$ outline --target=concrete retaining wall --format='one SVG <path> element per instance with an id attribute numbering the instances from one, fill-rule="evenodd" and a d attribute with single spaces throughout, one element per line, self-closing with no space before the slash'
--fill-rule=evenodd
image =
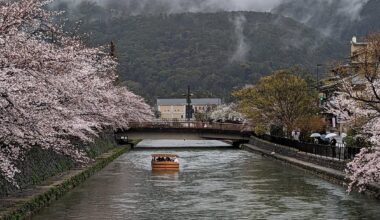
<path id="1" fill-rule="evenodd" d="M 322 178 L 338 184 L 340 185 L 344 185 L 345 183 L 345 176 L 343 172 L 341 171 L 330 168 L 325 167 L 308 162 L 303 161 L 290 156 L 285 156 L 278 152 L 276 153 L 261 148 L 254 145 L 248 144 L 243 144 L 242 146 L 241 144 L 241 149 L 252 152 L 260 154 L 266 157 L 269 157 L 286 163 L 290 165 L 305 169 Z"/>
<path id="2" fill-rule="evenodd" d="M 19 195 L 15 195 L 8 198 L 0 198 L 0 220 L 23 219 L 32 215 L 42 208 L 46 206 L 64 195 L 64 194 L 83 182 L 95 173 L 103 168 L 108 164 L 131 148 L 130 146 L 125 146 L 123 147 L 118 147 L 114 148 L 108 152 L 101 155 L 92 163 L 83 168 L 70 170 L 52 178 L 50 178 L 39 185 L 32 188 L 26 193 Z"/>
<path id="3" fill-rule="evenodd" d="M 241 149 L 258 153 L 264 156 L 273 158 L 281 161 L 296 167 L 298 167 L 308 171 L 320 177 L 335 183 L 342 185 L 347 185 L 348 181 L 345 177 L 344 168 L 347 161 L 340 161 L 329 158 L 322 157 L 304 153 L 288 147 L 276 144 L 263 140 L 259 139 L 255 137 L 251 137 L 249 144 L 245 144 L 241 145 Z M 364 193 L 372 197 L 376 198 L 380 200 L 380 185 L 376 184 L 371 184 L 367 186 L 367 189 Z"/>
<path id="4" fill-rule="evenodd" d="M 249 143 L 262 149 L 264 149 L 268 151 L 278 153 L 282 155 L 292 157 L 307 162 L 309 162 L 326 167 L 327 167 L 341 171 L 344 171 L 347 161 L 340 161 L 337 159 L 321 156 L 312 154 L 308 154 L 304 152 L 301 152 L 296 149 L 281 145 L 272 143 L 258 138 L 251 135 Z"/>
<path id="5" fill-rule="evenodd" d="M 25 156 L 24 160 L 18 162 L 17 167 L 22 171 L 16 175 L 15 178 L 20 188 L 16 187 L 5 179 L 4 177 L 0 175 L 0 198 L 17 193 L 29 187 L 40 183 L 50 177 L 63 172 L 72 168 L 75 166 L 75 162 L 68 156 L 61 155 L 51 150 L 44 150 L 40 148 L 32 148 Z M 94 158 L 114 147 L 116 144 L 112 133 L 103 133 L 92 143 L 84 147 L 89 157 Z"/>

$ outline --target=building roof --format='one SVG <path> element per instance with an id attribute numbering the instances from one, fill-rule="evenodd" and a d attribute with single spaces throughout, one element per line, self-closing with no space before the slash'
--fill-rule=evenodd
<path id="1" fill-rule="evenodd" d="M 351 42 L 352 45 L 367 45 L 368 43 L 369 42 L 361 41 L 363 42 L 359 42 L 358 43 L 357 38 L 356 36 L 353 36 Z"/>
<path id="2" fill-rule="evenodd" d="M 353 45 L 358 46 L 364 46 L 368 45 L 368 42 L 352 42 Z"/>
<path id="3" fill-rule="evenodd" d="M 196 99 L 198 98 L 194 98 L 192 99 L 191 100 L 191 104 L 194 105 L 220 105 L 221 103 L 221 99 L 219 98 L 202 98 Z M 157 99 L 157 105 L 186 105 L 186 99 Z"/>

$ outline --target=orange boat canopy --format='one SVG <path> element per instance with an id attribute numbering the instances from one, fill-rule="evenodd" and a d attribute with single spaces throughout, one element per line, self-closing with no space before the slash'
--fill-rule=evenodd
<path id="1" fill-rule="evenodd" d="M 153 154 L 150 156 L 155 157 L 167 157 L 171 158 L 176 157 L 180 157 L 178 155 L 172 154 Z"/>

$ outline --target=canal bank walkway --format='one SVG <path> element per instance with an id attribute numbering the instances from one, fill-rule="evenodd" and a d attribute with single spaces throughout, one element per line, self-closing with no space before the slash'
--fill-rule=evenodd
<path id="1" fill-rule="evenodd" d="M 62 196 L 71 189 L 82 183 L 88 178 L 103 168 L 115 159 L 124 153 L 130 150 L 131 146 L 125 146 L 121 147 L 117 147 L 99 156 L 92 162 L 83 167 L 74 169 L 61 173 L 46 180 L 39 184 L 27 189 L 25 189 L 14 195 L 7 197 L 0 198 L 0 220 L 17 219 L 23 219 L 26 217 L 31 215 Z"/>
<path id="2" fill-rule="evenodd" d="M 264 156 L 270 157 L 275 159 L 311 172 L 312 173 L 322 178 L 335 183 L 346 186 L 348 181 L 345 177 L 345 173 L 341 171 L 334 169 L 317 165 L 317 164 L 304 161 L 291 157 L 285 156 L 277 153 L 262 149 L 258 147 L 251 144 L 243 144 L 241 147 L 242 149 L 253 152 L 262 154 Z M 367 187 L 367 191 L 364 192 L 374 198 L 380 199 L 380 185 L 372 184 Z"/>

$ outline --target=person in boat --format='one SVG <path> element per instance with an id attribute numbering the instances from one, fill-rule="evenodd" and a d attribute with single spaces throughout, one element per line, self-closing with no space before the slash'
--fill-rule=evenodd
<path id="1" fill-rule="evenodd" d="M 174 161 L 172 162 L 178 163 L 179 163 L 179 162 L 178 158 L 174 158 Z"/>

